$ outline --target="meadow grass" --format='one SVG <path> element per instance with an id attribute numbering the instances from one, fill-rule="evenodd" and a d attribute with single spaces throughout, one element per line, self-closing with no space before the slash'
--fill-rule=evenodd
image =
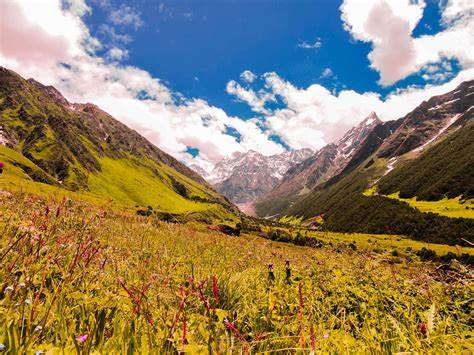
<path id="1" fill-rule="evenodd" d="M 398 200 L 406 203 L 422 212 L 429 212 L 453 218 L 474 218 L 474 199 L 462 200 L 460 196 L 456 198 L 449 199 L 445 197 L 444 199 L 436 201 L 427 201 L 419 200 L 415 197 L 411 198 L 401 198 L 398 192 L 388 195 L 382 195 L 385 197 Z M 372 196 L 378 193 L 375 185 L 362 192 L 366 196 Z"/>
<path id="2" fill-rule="evenodd" d="M 6 353 L 28 353 L 38 351 L 49 353 L 204 353 L 327 353 L 472 352 L 472 279 L 468 270 L 444 271 L 433 264 L 400 258 L 396 262 L 369 249 L 359 250 L 327 246 L 317 249 L 270 241 L 253 234 L 231 237 L 209 230 L 202 224 L 169 224 L 65 197 L 60 200 L 21 193 L 0 192 L 0 341 Z"/>
<path id="3" fill-rule="evenodd" d="M 235 216 L 227 211 L 222 205 L 210 201 L 206 202 L 210 197 L 217 200 L 218 194 L 209 188 L 205 188 L 196 182 L 163 164 L 158 164 L 148 159 L 142 158 L 138 164 L 132 156 L 125 159 L 98 158 L 103 169 L 87 176 L 87 189 L 72 191 L 56 185 L 35 181 L 25 172 L 23 166 L 49 176 L 31 161 L 18 152 L 4 146 L 0 146 L 0 160 L 8 165 L 0 176 L 0 189 L 30 193 L 45 196 L 53 196 L 57 198 L 69 197 L 99 205 L 107 205 L 117 210 L 136 211 L 138 207 L 145 208 L 150 205 L 155 211 L 181 214 L 192 213 L 201 213 L 209 216 L 213 219 L 235 220 Z M 185 183 L 189 196 L 203 198 L 199 201 L 183 197 L 175 191 L 172 186 L 171 178 Z M 55 181 L 54 177 L 50 177 L 51 181 Z"/>

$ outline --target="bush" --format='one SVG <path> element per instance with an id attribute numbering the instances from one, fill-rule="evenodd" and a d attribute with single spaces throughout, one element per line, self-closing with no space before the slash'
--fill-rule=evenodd
<path id="1" fill-rule="evenodd" d="M 424 247 L 422 249 L 416 252 L 416 255 L 423 261 L 427 261 L 436 259 L 437 255 L 435 251 Z"/>

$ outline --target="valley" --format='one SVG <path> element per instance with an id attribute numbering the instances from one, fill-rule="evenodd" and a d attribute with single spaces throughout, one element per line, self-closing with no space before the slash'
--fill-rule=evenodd
<path id="1" fill-rule="evenodd" d="M 374 112 L 337 142 L 314 152 L 308 149 L 267 157 L 252 151 L 227 159 L 215 169 L 214 188 L 199 175 L 96 107 L 88 104 L 70 104 L 59 92 L 2 68 L 0 160 L 4 167 L 0 179 L 0 276 L 3 281 L 0 291 L 1 344 L 11 353 L 137 353 L 257 353 L 266 351 L 316 353 L 434 351 L 461 352 L 470 350 L 469 288 L 474 263 L 471 174 L 467 167 L 472 163 L 472 118 L 469 109 L 456 120 L 425 136 L 415 148 L 393 157 L 384 152 L 394 150 L 391 136 L 400 134 L 402 122 L 382 122 Z M 436 184 L 427 183 L 429 176 L 436 178 Z M 227 190 L 229 199 L 219 193 Z"/>

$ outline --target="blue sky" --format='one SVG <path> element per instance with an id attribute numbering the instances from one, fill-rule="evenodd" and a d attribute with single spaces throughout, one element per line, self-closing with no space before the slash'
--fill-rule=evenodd
<path id="1" fill-rule="evenodd" d="M 85 21 L 94 36 L 110 41 L 101 31 L 101 26 L 107 22 L 111 7 L 129 6 L 140 17 L 142 24 L 137 28 L 130 26 L 115 26 L 117 32 L 130 36 L 130 43 L 116 43 L 129 51 L 129 55 L 122 63 L 139 67 L 164 80 L 172 90 L 183 93 L 187 97 L 198 97 L 226 110 L 229 114 L 244 117 L 254 117 L 248 106 L 227 95 L 225 88 L 228 81 L 237 78 L 245 69 L 256 73 L 275 72 L 298 87 L 306 87 L 315 83 L 320 83 L 328 88 L 338 90 L 348 87 L 359 92 L 374 91 L 384 95 L 396 89 L 423 83 L 419 76 L 414 75 L 388 87 L 378 85 L 379 74 L 369 67 L 368 55 L 371 44 L 353 40 L 348 32 L 344 30 L 339 8 L 342 2 L 333 0 L 315 1 L 157 1 L 144 0 L 138 1 L 111 1 L 109 7 L 101 6 L 101 2 L 91 2 L 92 11 L 90 16 L 85 16 Z M 428 1 L 423 19 L 413 32 L 419 35 L 440 31 L 440 9 L 437 1 Z M 322 44 L 317 48 L 302 48 L 304 43 L 311 45 L 318 41 Z M 322 78 L 322 72 L 329 67 L 334 75 Z"/>
<path id="2" fill-rule="evenodd" d="M 399 118 L 430 97 L 452 90 L 461 82 L 474 78 L 474 2 L 459 0 L 330 0 L 186 1 L 144 0 L 127 1 L 107 0 L 12 0 L 0 3 L 4 17 L 17 20 L 1 22 L 0 64 L 58 88 L 71 102 L 92 102 L 136 130 L 158 146 L 191 166 L 197 166 L 209 172 L 219 160 L 236 152 L 255 150 L 267 155 L 279 153 L 289 149 L 310 148 L 316 150 L 337 139 L 374 110 L 382 120 Z"/>

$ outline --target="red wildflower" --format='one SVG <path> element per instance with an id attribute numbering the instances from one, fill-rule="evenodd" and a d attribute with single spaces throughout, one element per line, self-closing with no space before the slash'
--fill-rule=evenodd
<path id="1" fill-rule="evenodd" d="M 419 329 L 421 333 L 425 336 L 427 335 L 427 324 L 423 322 L 422 321 L 419 325 Z"/>
<path id="2" fill-rule="evenodd" d="M 246 342 L 245 338 L 243 336 L 235 326 L 234 324 L 226 319 L 223 320 L 224 324 L 228 330 L 229 329 L 240 341 L 245 342 Z"/>
<path id="3" fill-rule="evenodd" d="M 214 275 L 213 278 L 213 286 L 212 284 L 214 298 L 216 306 L 220 303 L 220 299 L 219 288 L 217 276 Z"/>

